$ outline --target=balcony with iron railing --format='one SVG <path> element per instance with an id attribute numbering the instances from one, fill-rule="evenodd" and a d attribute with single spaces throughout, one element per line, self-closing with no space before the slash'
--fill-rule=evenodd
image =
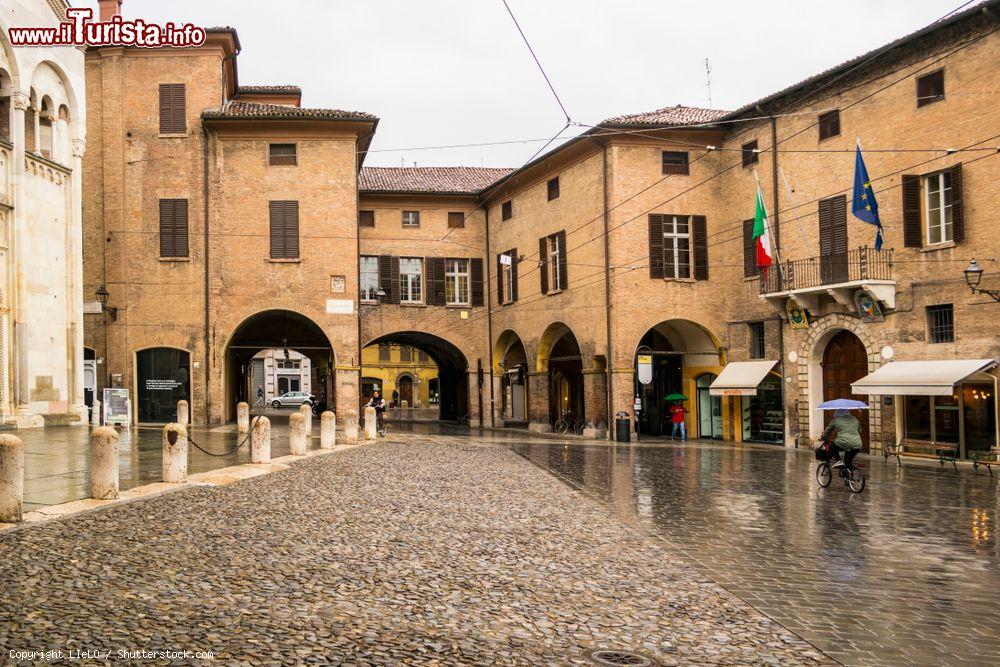
<path id="1" fill-rule="evenodd" d="M 895 308 L 896 281 L 893 276 L 893 249 L 876 251 L 868 246 L 844 252 L 789 261 L 774 265 L 760 275 L 760 295 L 780 311 L 784 313 L 786 300 L 792 297 L 802 308 L 817 311 L 821 297 L 827 295 L 842 305 L 853 308 L 854 293 L 859 289 L 865 289 L 889 308 Z"/>

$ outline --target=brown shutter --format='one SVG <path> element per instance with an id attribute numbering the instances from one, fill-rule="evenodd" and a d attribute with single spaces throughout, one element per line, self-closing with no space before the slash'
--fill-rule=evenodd
<path id="1" fill-rule="evenodd" d="M 359 227 L 375 227 L 375 214 L 374 210 L 359 210 L 358 219 Z"/>
<path id="2" fill-rule="evenodd" d="M 400 296 L 401 289 L 400 282 L 400 261 L 399 257 L 391 257 L 389 262 L 390 272 L 390 288 L 387 292 L 389 298 L 389 302 L 395 304 L 399 304 L 401 299 Z"/>
<path id="3" fill-rule="evenodd" d="M 831 255 L 833 251 L 832 232 L 832 200 L 828 199 L 819 201 L 818 213 L 819 221 L 819 247 L 821 256 L 827 256 Z"/>
<path id="4" fill-rule="evenodd" d="M 748 219 L 743 222 L 744 269 L 744 277 L 752 277 L 756 276 L 758 272 L 756 264 L 756 245 L 753 236 L 755 219 Z"/>
<path id="5" fill-rule="evenodd" d="M 471 303 L 472 307 L 480 307 L 484 306 L 484 267 L 482 258 L 470 258 L 470 278 L 471 284 L 470 288 L 471 296 Z"/>
<path id="6" fill-rule="evenodd" d="M 284 214 L 285 257 L 290 259 L 299 258 L 299 201 L 285 201 Z"/>
<path id="7" fill-rule="evenodd" d="M 503 276 L 504 266 L 501 259 L 506 253 L 501 253 L 497 255 L 496 273 L 497 291 L 497 304 L 504 304 L 504 289 Z"/>
<path id="8" fill-rule="evenodd" d="M 172 102 L 173 128 L 172 133 L 182 133 L 186 132 L 186 115 L 185 84 L 173 84 L 171 94 Z"/>
<path id="9" fill-rule="evenodd" d="M 513 302 L 518 300 L 518 253 L 516 248 L 515 248 L 507 252 L 511 258 L 512 266 L 511 276 L 512 288 L 511 293 Z"/>
<path id="10" fill-rule="evenodd" d="M 904 247 L 922 247 L 920 196 L 920 177 L 916 175 L 902 175 L 903 219 Z"/>
<path id="11" fill-rule="evenodd" d="M 159 204 L 160 257 L 171 257 L 175 256 L 174 243 L 174 213 L 173 200 L 165 199 L 160 199 Z"/>
<path id="12" fill-rule="evenodd" d="M 952 238 L 955 243 L 963 242 L 964 238 L 964 213 L 962 193 L 962 170 L 960 163 L 950 168 L 950 180 L 952 200 Z"/>
<path id="13" fill-rule="evenodd" d="M 188 237 L 188 199 L 175 199 L 174 216 L 174 252 L 176 257 L 187 257 L 189 254 Z"/>
<path id="14" fill-rule="evenodd" d="M 662 226 L 663 222 L 663 216 L 658 214 L 649 214 L 649 266 L 651 278 L 664 278 L 664 255 Z"/>
<path id="15" fill-rule="evenodd" d="M 171 84 L 159 84 L 159 109 L 160 117 L 159 130 L 160 134 L 167 134 L 172 132 L 172 107 Z"/>
<path id="16" fill-rule="evenodd" d="M 692 223 L 692 238 L 694 257 L 694 267 L 693 276 L 695 280 L 708 280 L 709 276 L 708 259 L 707 222 L 705 216 L 696 215 L 691 217 Z"/>
<path id="17" fill-rule="evenodd" d="M 832 224 L 833 237 L 832 241 L 834 254 L 846 254 L 848 250 L 848 237 L 846 207 L 846 195 L 840 195 L 831 199 L 832 215 L 831 225 Z"/>
<path id="18" fill-rule="evenodd" d="M 270 226 L 270 257 L 273 259 L 282 259 L 286 257 L 284 241 L 285 237 L 284 232 L 284 201 L 271 201 L 269 204 Z"/>
<path id="19" fill-rule="evenodd" d="M 559 273 L 560 283 L 557 287 L 559 290 L 568 289 L 569 282 L 568 279 L 568 250 L 566 244 L 566 235 L 565 231 L 559 231 L 556 235 L 559 251 Z"/>
<path id="20" fill-rule="evenodd" d="M 378 258 L 379 284 L 380 288 L 385 292 L 386 297 L 391 299 L 391 287 L 392 283 L 391 272 L 391 266 L 393 261 L 393 257 L 388 255 L 380 255 Z"/>
<path id="21" fill-rule="evenodd" d="M 548 279 L 548 260 L 547 256 L 548 248 L 548 241 L 546 237 L 542 237 L 539 241 L 539 261 L 540 289 L 542 294 L 547 294 L 549 290 Z"/>
<path id="22" fill-rule="evenodd" d="M 445 288 L 445 258 L 434 257 L 425 259 L 425 265 L 427 268 L 427 290 L 426 301 L 428 305 L 446 305 Z"/>

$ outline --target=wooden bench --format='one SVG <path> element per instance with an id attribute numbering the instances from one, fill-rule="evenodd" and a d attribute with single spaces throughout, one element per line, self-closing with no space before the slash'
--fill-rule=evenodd
<path id="1" fill-rule="evenodd" d="M 1000 457 L 1000 447 L 995 447 L 990 449 L 988 454 L 982 454 L 978 452 L 974 453 L 972 459 L 974 470 L 981 466 L 985 466 L 989 472 L 990 476 L 993 477 L 992 468 L 994 466 L 1000 466 L 1000 460 L 997 459 Z"/>
<path id="2" fill-rule="evenodd" d="M 951 462 L 957 472 L 958 443 L 950 443 L 906 440 L 894 445 L 888 445 L 883 448 L 883 457 L 886 462 L 890 456 L 895 456 L 899 465 L 901 465 L 901 455 L 933 459 L 937 459 L 942 466 L 947 462 Z"/>

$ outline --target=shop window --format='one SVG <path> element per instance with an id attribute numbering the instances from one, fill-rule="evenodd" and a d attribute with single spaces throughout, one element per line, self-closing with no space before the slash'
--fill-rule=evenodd
<path id="1" fill-rule="evenodd" d="M 764 359 L 765 355 L 765 343 L 764 334 L 765 330 L 763 322 L 748 322 L 749 338 L 749 357 L 752 359 Z"/>
<path id="2" fill-rule="evenodd" d="M 931 424 L 931 398 L 927 396 L 906 396 L 904 403 L 904 434 L 907 439 L 930 441 L 932 437 Z"/>
<path id="3" fill-rule="evenodd" d="M 783 443 L 784 437 L 784 416 L 781 395 L 781 379 L 771 373 L 757 386 L 757 396 L 742 396 L 742 413 L 743 437 L 744 441 L 777 444 Z"/>
<path id="4" fill-rule="evenodd" d="M 986 452 L 996 445 L 996 426 L 995 393 L 993 383 L 965 383 L 962 387 L 965 447 L 967 452 L 972 451 Z"/>
<path id="5" fill-rule="evenodd" d="M 689 175 L 689 154 L 686 152 L 662 151 L 662 174 L 667 175 Z"/>
<path id="6" fill-rule="evenodd" d="M 938 305 L 927 306 L 926 310 L 928 331 L 928 342 L 933 344 L 940 343 L 949 343 L 954 342 L 954 325 L 953 304 L 942 304 Z"/>

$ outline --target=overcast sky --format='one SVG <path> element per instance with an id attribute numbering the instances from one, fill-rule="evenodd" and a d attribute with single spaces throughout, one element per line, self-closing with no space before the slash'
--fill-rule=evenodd
<path id="1" fill-rule="evenodd" d="M 500 0 L 124 0 L 123 14 L 153 21 L 191 22 L 203 26 L 229 25 L 237 28 L 243 48 L 239 63 L 240 84 L 295 84 L 303 87 L 303 105 L 367 111 L 382 119 L 366 165 L 452 165 L 519 166 L 544 142 L 441 150 L 385 150 L 450 144 L 550 138 L 565 121 Z M 732 110 L 926 25 L 962 4 L 957 0 L 791 0 L 748 2 L 744 0 L 508 0 L 574 121 L 593 124 L 607 117 L 676 105 L 709 106 L 704 59 L 711 63 L 711 107 Z M 96 6 L 96 0 L 70 0 L 73 6 Z"/>

